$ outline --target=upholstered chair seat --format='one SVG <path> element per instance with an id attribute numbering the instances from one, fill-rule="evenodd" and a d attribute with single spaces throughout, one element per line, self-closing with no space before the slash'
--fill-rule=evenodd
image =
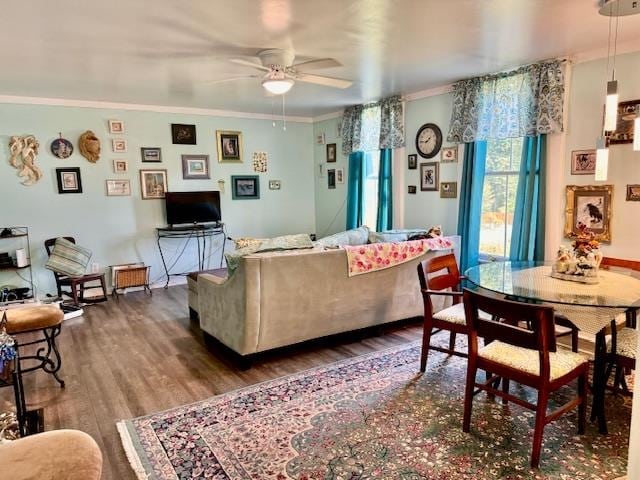
<path id="1" fill-rule="evenodd" d="M 451 306 L 441 310 L 433 315 L 433 319 L 444 321 L 455 324 L 464 325 L 466 324 L 466 320 L 464 307 L 464 303 L 458 303 Z M 490 319 L 490 316 L 489 316 L 483 312 L 480 312 L 480 317 L 486 319 Z"/>
<path id="2" fill-rule="evenodd" d="M 638 333 L 636 329 L 631 328 L 623 328 L 617 332 L 617 338 L 616 353 L 621 356 L 636 360 L 636 356 Z M 609 352 L 611 352 L 611 340 L 609 339 L 607 347 Z"/>
<path id="3" fill-rule="evenodd" d="M 539 351 L 516 346 L 498 341 L 495 341 L 478 350 L 478 356 L 487 360 L 519 370 L 535 376 L 540 376 L 540 370 Z M 549 352 L 550 374 L 550 380 L 553 381 L 569 373 L 588 360 L 584 355 L 567 350 L 559 347 L 556 352 Z"/>

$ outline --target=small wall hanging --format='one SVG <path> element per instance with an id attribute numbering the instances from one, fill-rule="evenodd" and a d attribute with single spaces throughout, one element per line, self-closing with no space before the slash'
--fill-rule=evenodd
<path id="1" fill-rule="evenodd" d="M 128 151 L 128 147 L 127 140 L 119 139 L 112 139 L 112 148 L 114 153 L 125 153 Z"/>
<path id="2" fill-rule="evenodd" d="M 121 134 L 125 133 L 125 129 L 124 122 L 120 120 L 110 120 L 108 121 L 109 125 L 109 133 L 112 134 Z"/>
<path id="3" fill-rule="evenodd" d="M 95 163 L 99 160 L 101 151 L 100 141 L 92 130 L 86 130 L 80 137 L 78 143 L 80 153 L 91 163 Z"/>
<path id="4" fill-rule="evenodd" d="M 25 136 L 12 136 L 9 143 L 10 157 L 10 165 L 19 170 L 18 176 L 25 179 L 21 183 L 26 186 L 32 185 L 42 178 L 42 171 L 35 163 L 37 155 L 39 151 L 39 144 L 35 136 L 31 135 Z"/>
<path id="5" fill-rule="evenodd" d="M 52 141 L 51 146 L 51 153 L 56 157 L 60 159 L 65 159 L 71 156 L 74 149 L 72 143 L 68 140 L 63 138 L 61 133 L 59 133 L 59 138 Z"/>
<path id="6" fill-rule="evenodd" d="M 253 152 L 252 158 L 253 166 L 253 170 L 259 173 L 263 173 L 267 172 L 267 152 Z"/>

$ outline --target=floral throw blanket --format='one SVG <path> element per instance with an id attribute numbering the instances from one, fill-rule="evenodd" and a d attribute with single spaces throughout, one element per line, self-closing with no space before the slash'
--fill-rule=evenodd
<path id="1" fill-rule="evenodd" d="M 346 251 L 348 263 L 348 273 L 349 277 L 392 267 L 409 261 L 426 253 L 431 250 L 445 250 L 453 248 L 453 243 L 448 239 L 444 237 L 433 238 L 393 243 L 378 243 L 356 246 L 343 246 L 342 248 Z"/>

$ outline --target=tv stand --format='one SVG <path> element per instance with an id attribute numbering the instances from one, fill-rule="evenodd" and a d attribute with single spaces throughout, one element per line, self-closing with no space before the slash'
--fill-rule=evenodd
<path id="1" fill-rule="evenodd" d="M 191 272 L 173 273 L 170 272 L 171 268 L 175 265 L 182 256 L 186 248 L 182 250 L 174 261 L 173 265 L 167 266 L 162 246 L 162 239 L 187 239 L 187 243 L 191 238 L 196 240 L 198 255 L 198 271 L 205 270 L 205 263 L 208 259 L 206 255 L 207 239 L 213 239 L 218 236 L 222 235 L 222 248 L 220 256 L 220 269 L 223 265 L 224 255 L 224 251 L 226 244 L 226 234 L 224 228 L 224 224 L 220 222 L 215 223 L 184 225 L 161 227 L 156 228 L 157 239 L 157 243 L 164 270 L 167 278 L 164 288 L 168 288 L 169 281 L 171 276 L 186 276 Z"/>

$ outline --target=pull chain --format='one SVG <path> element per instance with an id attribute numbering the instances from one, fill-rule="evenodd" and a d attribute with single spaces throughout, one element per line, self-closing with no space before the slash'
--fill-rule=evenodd
<path id="1" fill-rule="evenodd" d="M 275 113 L 275 100 L 272 96 L 271 103 L 271 109 L 272 123 L 272 127 L 276 128 Z"/>
<path id="2" fill-rule="evenodd" d="M 285 96 L 283 93 L 282 98 L 282 113 L 283 127 L 283 131 L 286 131 L 286 124 L 285 105 Z"/>

